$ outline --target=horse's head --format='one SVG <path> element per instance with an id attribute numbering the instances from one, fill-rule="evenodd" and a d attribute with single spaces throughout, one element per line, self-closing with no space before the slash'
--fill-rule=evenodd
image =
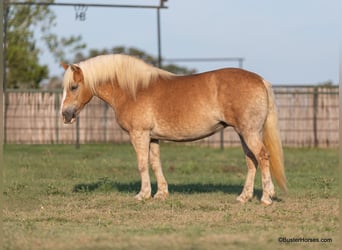
<path id="1" fill-rule="evenodd" d="M 73 123 L 76 119 L 78 115 L 85 105 L 90 101 L 93 96 L 93 92 L 89 87 L 84 84 L 84 80 L 82 71 L 80 67 L 74 64 L 72 65 L 67 65 L 62 62 L 62 65 L 66 71 L 65 71 L 63 83 L 64 90 L 63 91 L 63 98 L 61 107 L 61 111 L 63 118 L 65 124 L 69 124 Z"/>

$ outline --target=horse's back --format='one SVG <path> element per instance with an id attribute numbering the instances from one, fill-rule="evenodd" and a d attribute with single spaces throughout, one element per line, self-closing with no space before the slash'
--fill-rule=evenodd
<path id="1" fill-rule="evenodd" d="M 194 75 L 173 77 L 156 86 L 152 92 L 154 122 L 154 134 L 162 138 L 164 134 L 168 138 L 174 137 L 180 140 L 190 140 L 195 139 L 209 135 L 221 129 L 226 126 L 237 126 L 241 119 L 246 117 L 246 113 L 251 113 L 251 108 L 256 112 L 264 112 L 263 107 L 259 108 L 253 107 L 255 103 L 255 98 L 261 93 L 258 98 L 262 101 L 262 78 L 255 74 L 244 70 L 232 68 L 227 68 Z"/>

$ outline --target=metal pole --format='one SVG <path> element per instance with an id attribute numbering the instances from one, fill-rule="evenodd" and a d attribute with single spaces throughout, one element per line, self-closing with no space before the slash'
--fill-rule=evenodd
<path id="1" fill-rule="evenodd" d="M 2 25 L 1 23 L 2 28 L 1 35 L 3 40 L 2 43 L 3 48 L 2 46 L 3 57 L 1 61 L 3 62 L 1 62 L 3 65 L 1 67 L 3 71 L 2 73 L 3 79 L 3 84 L 2 88 L 5 93 L 6 89 L 7 75 L 6 68 L 7 48 L 7 32 L 8 14 L 9 8 L 8 3 L 9 5 L 8 0 L 7 0 L 5 1 L 4 1 L 1 7 L 3 8 L 2 11 Z"/>
<path id="2" fill-rule="evenodd" d="M 239 68 L 243 68 L 243 60 L 245 59 L 242 58 L 237 59 L 239 60 Z"/>
<path id="3" fill-rule="evenodd" d="M 158 67 L 161 68 L 162 66 L 161 45 L 161 35 L 160 18 L 160 8 L 157 8 L 157 31 L 158 47 Z"/>
<path id="4" fill-rule="evenodd" d="M 342 100 L 342 96 L 340 93 L 339 96 L 339 134 L 339 144 L 342 140 L 342 135 L 341 128 L 340 124 L 342 123 L 342 111 L 341 106 Z M 341 90 L 342 86 L 342 48 L 340 45 L 339 65 L 339 90 Z M 339 163 L 340 171 L 342 167 L 342 148 L 340 144 L 339 145 Z M 342 172 L 341 170 L 340 173 L 340 180 L 342 180 Z M 340 200 L 340 208 L 342 204 L 342 200 Z M 340 186 L 341 188 L 341 183 Z"/>
<path id="5" fill-rule="evenodd" d="M 2 81 L 3 81 L 1 89 L 3 92 L 2 97 L 5 100 L 1 102 L 1 105 L 4 105 L 4 113 L 1 117 L 3 118 L 3 122 L 2 126 L 3 130 L 3 143 L 7 143 L 7 121 L 6 123 L 8 108 L 8 93 L 6 93 L 7 85 L 7 31 L 8 23 L 9 3 L 10 5 L 9 0 L 4 0 L 2 6 L 3 10 L 2 17 L 3 22 L 1 24 L 3 28 L 2 27 L 1 35 L 3 36 L 2 47 L 3 57 L 1 60 L 2 66 L 1 64 L 2 74 Z"/>
<path id="6" fill-rule="evenodd" d="M 3 189 L 3 153 L 4 133 L 4 106 L 3 108 L 4 102 L 4 79 L 5 78 L 1 77 L 0 96 L 0 194 L 0 198 L 2 201 Z M 0 27 L 0 43 L 1 47 L 0 58 L 0 74 L 4 75 L 4 54 L 3 56 L 4 48 L 4 17 L 5 1 L 1 3 L 0 4 L 0 18 L 1 22 Z M 3 228 L 2 221 L 1 219 L 0 226 L 0 234 L 3 235 Z M 4 203 L 0 202 L 0 209 L 2 212 L 3 208 L 3 204 Z M 4 246 L 3 245 L 3 237 L 1 237 L 0 241 L 0 245 Z"/>
<path id="7" fill-rule="evenodd" d="M 238 62 L 239 67 L 242 68 L 242 63 L 244 59 L 245 58 L 239 57 L 207 57 L 205 58 L 166 58 L 165 61 L 170 62 L 212 62 L 227 61 Z"/>

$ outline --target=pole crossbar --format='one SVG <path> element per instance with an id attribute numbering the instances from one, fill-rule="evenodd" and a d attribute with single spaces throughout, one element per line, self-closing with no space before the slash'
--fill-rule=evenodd
<path id="1" fill-rule="evenodd" d="M 228 57 L 226 58 L 176 58 L 164 59 L 164 61 L 173 62 L 197 62 L 214 61 L 243 61 L 244 59 L 245 58 L 235 57 Z"/>
<path id="2" fill-rule="evenodd" d="M 78 6 L 93 7 L 97 7 L 116 8 L 135 8 L 154 9 L 167 9 L 167 6 L 161 5 L 134 5 L 114 4 L 104 4 L 84 3 L 55 3 L 37 2 L 7 2 L 6 5 L 36 5 L 51 6 L 49 5 L 56 6 Z"/>

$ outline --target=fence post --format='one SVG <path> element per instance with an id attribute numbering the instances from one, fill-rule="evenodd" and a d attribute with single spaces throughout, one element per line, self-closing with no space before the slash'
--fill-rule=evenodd
<path id="1" fill-rule="evenodd" d="M 223 150 L 224 150 L 224 130 L 223 128 L 220 132 L 220 149 Z"/>
<path id="2" fill-rule="evenodd" d="M 314 143 L 314 147 L 316 148 L 318 147 L 318 143 L 317 128 L 317 122 L 318 104 L 318 87 L 314 87 L 313 98 L 313 129 Z"/>
<path id="3" fill-rule="evenodd" d="M 80 147 L 80 120 L 78 116 L 76 119 L 76 149 L 79 149 Z"/>
<path id="4" fill-rule="evenodd" d="M 9 102 L 9 94 L 5 89 L 4 94 L 4 106 L 5 104 L 4 109 L 4 122 L 3 120 L 4 124 L 4 138 L 3 138 L 5 145 L 7 142 L 7 122 Z"/>
<path id="5" fill-rule="evenodd" d="M 104 109 L 104 126 L 103 130 L 104 128 L 103 134 L 105 143 L 107 143 L 107 121 L 108 117 L 107 119 L 108 104 L 104 102 L 103 101 Z"/>
<path id="6" fill-rule="evenodd" d="M 56 91 L 55 94 L 55 109 L 56 113 L 55 124 L 55 128 L 56 144 L 60 143 L 59 142 L 59 111 L 60 107 L 59 100 L 59 92 Z"/>

